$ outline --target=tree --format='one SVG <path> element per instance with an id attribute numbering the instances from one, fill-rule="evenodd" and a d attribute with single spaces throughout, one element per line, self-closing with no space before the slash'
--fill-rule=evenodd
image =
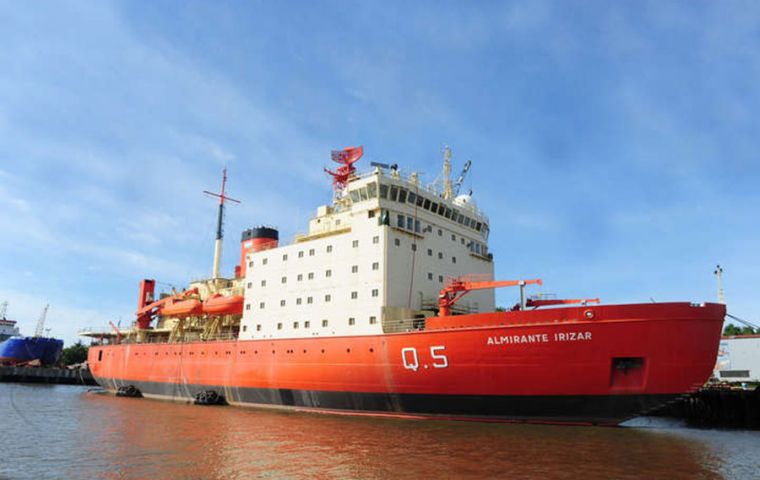
<path id="1" fill-rule="evenodd" d="M 756 331 L 752 327 L 748 326 L 740 327 L 736 325 L 732 324 L 727 324 L 724 329 L 723 334 L 725 336 L 750 335 L 757 334 L 755 333 L 760 333 L 760 331 Z"/>
<path id="2" fill-rule="evenodd" d="M 82 363 L 87 360 L 89 346 L 82 345 L 81 341 L 63 349 L 59 362 L 60 366 L 67 366 Z"/>

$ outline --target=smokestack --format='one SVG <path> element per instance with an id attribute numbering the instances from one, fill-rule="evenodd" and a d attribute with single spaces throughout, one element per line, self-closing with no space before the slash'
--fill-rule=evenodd
<path id="1" fill-rule="evenodd" d="M 239 266 L 236 270 L 239 278 L 246 275 L 247 268 L 246 255 L 253 252 L 259 252 L 265 250 L 276 248 L 278 247 L 279 233 L 275 228 L 260 226 L 243 231 L 242 235 L 241 244 L 240 262 Z"/>

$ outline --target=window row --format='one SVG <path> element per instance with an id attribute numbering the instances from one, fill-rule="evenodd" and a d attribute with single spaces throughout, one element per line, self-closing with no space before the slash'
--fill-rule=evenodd
<path id="1" fill-rule="evenodd" d="M 483 236 L 487 238 L 488 232 L 488 225 L 480 221 L 471 218 L 455 209 L 448 206 L 441 200 L 432 200 L 410 190 L 392 185 L 390 186 L 381 184 L 379 188 L 380 198 L 387 199 L 401 203 L 408 203 L 424 209 L 479 232 L 482 232 Z"/>
<path id="2" fill-rule="evenodd" d="M 325 248 L 326 253 L 333 253 L 333 245 L 327 245 Z M 352 240 L 352 248 L 359 248 L 359 240 Z M 298 258 L 304 258 L 306 250 L 300 250 L 297 255 Z M 266 257 L 261 259 L 261 265 L 268 265 L 269 258 Z M 373 244 L 379 244 L 379 236 L 375 236 L 371 239 Z M 308 256 L 314 256 L 316 253 L 314 248 L 308 250 Z M 288 261 L 289 254 L 282 254 L 282 261 Z M 253 267 L 254 263 L 253 261 L 249 261 L 248 266 Z"/>
<path id="3" fill-rule="evenodd" d="M 370 296 L 374 298 L 379 297 L 379 289 L 375 288 L 370 290 Z M 351 291 L 350 294 L 350 299 L 355 300 L 359 298 L 359 291 Z M 324 294 L 324 303 L 330 303 L 332 298 L 332 294 Z M 307 296 L 309 297 L 305 297 L 305 304 L 313 304 L 315 299 L 311 296 Z M 302 305 L 304 299 L 303 297 L 299 297 L 295 299 L 295 305 Z M 280 302 L 280 307 L 284 307 L 287 306 L 287 301 L 283 298 Z M 259 302 L 259 309 L 265 309 L 266 307 L 265 302 Z M 250 302 L 245 306 L 246 310 L 250 310 Z"/>
<path id="4" fill-rule="evenodd" d="M 292 324 L 292 329 L 296 330 L 302 327 L 305 329 L 311 328 L 311 321 L 307 320 L 302 322 L 298 321 L 294 321 Z M 356 326 L 357 324 L 356 317 L 349 317 L 347 321 L 347 326 Z M 370 325 L 377 325 L 377 316 L 370 316 L 367 323 Z M 329 320 L 324 318 L 321 322 L 322 329 L 329 327 Z M 278 322 L 276 325 L 277 330 L 282 330 L 284 326 L 284 322 Z M 263 328 L 261 324 L 256 324 L 256 332 L 261 332 Z M 243 331 L 247 331 L 247 326 L 243 326 Z"/>
<path id="5" fill-rule="evenodd" d="M 469 251 L 478 255 L 484 256 L 488 256 L 488 250 L 486 245 L 478 242 L 471 241 L 467 243 Z M 394 245 L 398 247 L 401 246 L 401 239 L 397 238 L 394 238 Z M 411 250 L 416 251 L 417 249 L 417 244 L 413 242 L 411 245 Z M 428 248 L 427 253 L 428 256 L 433 256 L 433 252 L 432 249 Z M 439 259 L 443 259 L 443 252 L 438 252 L 437 255 Z M 457 263 L 456 257 L 452 255 L 452 263 Z M 464 237 L 461 237 L 463 245 L 464 243 Z M 452 239 L 454 236 L 452 234 Z"/>
<path id="6" fill-rule="evenodd" d="M 359 272 L 359 265 L 351 265 L 351 273 L 355 274 Z M 315 272 L 308 272 L 305 278 L 308 280 L 314 280 L 315 276 Z M 373 262 L 371 266 L 371 270 L 375 271 L 379 270 L 379 262 Z M 326 279 L 332 277 L 332 269 L 326 269 L 324 275 Z M 297 274 L 296 279 L 297 282 L 300 282 L 304 280 L 304 274 Z M 281 284 L 286 284 L 288 281 L 288 276 L 281 276 Z M 263 278 L 260 282 L 260 287 L 267 287 L 267 280 Z M 252 288 L 253 282 L 248 282 L 246 286 L 248 289 Z"/>

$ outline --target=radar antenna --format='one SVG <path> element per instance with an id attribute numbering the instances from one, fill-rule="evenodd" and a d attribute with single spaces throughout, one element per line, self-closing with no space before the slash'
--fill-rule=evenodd
<path id="1" fill-rule="evenodd" d="M 323 170 L 328 174 L 333 177 L 333 188 L 336 193 L 344 189 L 356 170 L 353 164 L 357 162 L 363 155 L 363 145 L 356 147 L 347 147 L 341 150 L 335 150 L 331 152 L 331 160 L 341 165 L 334 172 L 326 168 Z"/>
<path id="2" fill-rule="evenodd" d="M 43 334 L 45 321 L 49 307 L 49 304 L 44 307 L 37 323 L 35 330 L 34 337 L 41 337 Z"/>

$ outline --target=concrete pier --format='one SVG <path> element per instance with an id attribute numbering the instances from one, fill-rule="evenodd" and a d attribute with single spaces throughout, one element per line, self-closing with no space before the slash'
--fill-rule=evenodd
<path id="1" fill-rule="evenodd" d="M 96 385 L 96 384 L 89 370 L 78 370 L 53 367 L 28 367 L 0 366 L 0 382 L 42 383 L 55 384 L 84 385 Z"/>

